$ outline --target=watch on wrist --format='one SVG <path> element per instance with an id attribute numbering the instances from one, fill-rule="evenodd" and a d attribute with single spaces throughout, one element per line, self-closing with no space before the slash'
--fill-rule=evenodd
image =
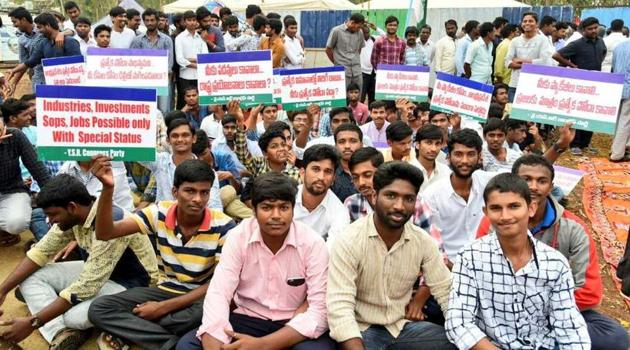
<path id="1" fill-rule="evenodd" d="M 31 321 L 31 325 L 34 329 L 38 329 L 44 325 L 44 322 L 36 316 L 33 316 L 32 320 Z"/>

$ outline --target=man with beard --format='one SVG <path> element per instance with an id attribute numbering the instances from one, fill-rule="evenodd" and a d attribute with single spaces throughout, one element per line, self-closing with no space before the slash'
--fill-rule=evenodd
<path id="1" fill-rule="evenodd" d="M 206 7 L 202 6 L 196 9 L 197 20 L 199 24 L 199 34 L 201 38 L 207 45 L 209 52 L 224 52 L 225 48 L 223 34 L 219 28 L 212 25 L 212 14 Z"/>
<path id="2" fill-rule="evenodd" d="M 76 20 L 76 23 L 74 27 L 76 32 L 75 39 L 79 42 L 81 54 L 86 57 L 88 47 L 93 47 L 97 46 L 96 41 L 92 38 L 90 34 L 91 30 L 91 21 L 85 17 L 81 17 Z"/>
<path id="3" fill-rule="evenodd" d="M 424 321 L 411 321 L 407 318 L 420 319 L 416 313 L 406 316 L 405 309 L 416 307 L 411 295 L 419 274 L 423 275 L 428 286 L 443 310 L 447 310 L 451 278 L 436 244 L 428 234 L 414 225 L 410 220 L 414 211 L 417 194 L 422 182 L 422 174 L 419 169 L 403 162 L 392 162 L 381 165 L 374 175 L 375 201 L 374 212 L 350 225 L 342 235 L 335 239 L 331 250 L 327 294 L 328 319 L 331 337 L 341 344 L 341 349 L 382 350 L 398 346 L 408 348 L 454 349 L 447 339 L 443 327 Z"/>
<path id="4" fill-rule="evenodd" d="M 456 35 L 458 26 L 456 21 L 452 19 L 445 22 L 445 26 L 446 36 L 442 38 L 436 43 L 435 50 L 435 72 L 442 72 L 455 75 L 456 71 L 455 59 L 456 49 Z"/>
<path id="5" fill-rule="evenodd" d="M 156 258 L 148 238 L 133 231 L 128 237 L 114 239 L 107 242 L 96 239 L 94 226 L 96 214 L 100 209 L 95 200 L 80 181 L 68 175 L 59 175 L 47 182 L 38 195 L 37 203 L 44 211 L 53 226 L 43 238 L 27 252 L 26 256 L 0 286 L 0 303 L 4 302 L 8 293 L 19 285 L 20 291 L 33 316 L 2 320 L 0 324 L 11 327 L 3 331 L 2 338 L 11 342 L 20 342 L 37 329 L 50 345 L 50 349 L 60 349 L 77 348 L 90 337 L 90 333 L 85 331 L 93 326 L 88 319 L 88 309 L 95 297 L 118 293 L 130 287 L 145 286 L 156 283 L 159 277 Z M 76 241 L 82 250 L 82 261 L 57 262 L 49 263 L 70 241 Z M 123 210 L 112 206 L 110 197 L 109 217 L 119 220 L 125 215 Z"/>
<path id="6" fill-rule="evenodd" d="M 584 222 L 557 202 L 552 195 L 553 183 L 555 172 L 553 166 L 544 157 L 537 155 L 526 155 L 516 161 L 511 172 L 526 181 L 531 193 L 532 200 L 537 206 L 535 213 L 528 219 L 528 228 L 533 237 L 559 251 L 569 261 L 576 289 L 574 293 L 576 304 L 585 320 L 591 340 L 593 350 L 603 350 L 607 349 L 616 350 L 627 349 L 629 345 L 628 334 L 619 323 L 610 318 L 603 315 L 594 310 L 602 300 L 603 288 L 599 267 L 597 248 L 588 228 Z M 485 236 L 491 231 L 489 217 L 485 216 L 480 224 L 477 233 L 477 238 Z"/>
<path id="7" fill-rule="evenodd" d="M 405 54 L 406 46 L 405 41 L 398 37 L 397 33 L 399 21 L 395 16 L 390 16 L 385 19 L 386 35 L 379 36 L 375 41 L 371 57 L 371 63 L 374 69 L 378 70 L 378 64 L 385 64 L 400 65 L 405 64 Z"/>
<path id="8" fill-rule="evenodd" d="M 424 57 L 424 51 L 421 45 L 417 41 L 419 33 L 417 27 L 411 26 L 406 28 L 405 33 L 406 45 L 405 54 L 405 58 L 404 65 L 410 65 L 417 66 L 428 65 L 428 57 Z"/>
<path id="9" fill-rule="evenodd" d="M 339 162 L 339 157 L 334 147 L 327 145 L 316 145 L 305 151 L 303 159 L 303 168 L 299 170 L 304 183 L 299 186 L 294 209 L 294 219 L 310 226 L 326 240 L 332 242 L 351 221 L 342 203 L 330 189 L 334 181 L 336 168 Z"/>
<path id="10" fill-rule="evenodd" d="M 116 48 L 125 49 L 129 48 L 136 35 L 134 31 L 126 27 L 127 21 L 127 15 L 125 9 L 119 6 L 116 6 L 111 9 L 109 13 L 112 21 L 111 44 L 111 48 Z"/>
<path id="11" fill-rule="evenodd" d="M 281 21 L 277 19 L 269 19 L 268 28 L 267 27 L 266 37 L 262 38 L 259 44 L 259 49 L 264 50 L 271 50 L 272 54 L 272 64 L 274 69 L 282 67 L 285 56 L 285 46 L 283 40 L 281 36 L 283 25 Z"/>
<path id="12" fill-rule="evenodd" d="M 418 193 L 422 194 L 425 189 L 430 185 L 450 175 L 451 171 L 449 167 L 443 162 L 436 161 L 444 144 L 444 136 L 443 131 L 437 126 L 432 124 L 428 124 L 421 127 L 415 135 L 415 151 L 416 157 L 409 162 L 418 168 L 422 171 L 424 180 Z"/>
<path id="13" fill-rule="evenodd" d="M 335 170 L 335 180 L 332 187 L 332 190 L 342 202 L 351 195 L 357 193 L 357 191 L 352 182 L 352 178 L 349 167 L 349 161 L 352 155 L 358 150 L 363 147 L 363 134 L 360 128 L 352 123 L 343 124 L 336 128 L 334 136 L 335 146 L 341 157 L 340 163 Z"/>
<path id="14" fill-rule="evenodd" d="M 168 35 L 170 34 L 169 23 L 168 17 L 164 12 L 160 11 L 158 11 L 158 16 L 159 20 L 158 25 L 158 30 L 162 33 Z"/>
<path id="15" fill-rule="evenodd" d="M 228 15 L 223 22 L 223 25 L 226 29 L 225 33 L 223 34 L 224 44 L 227 52 L 230 52 L 233 42 L 240 36 L 239 23 L 237 16 Z"/>
<path id="16" fill-rule="evenodd" d="M 419 43 L 423 51 L 423 55 L 426 65 L 433 65 L 433 62 L 435 54 L 435 44 L 430 38 L 432 32 L 432 28 L 427 23 L 420 28 Z"/>

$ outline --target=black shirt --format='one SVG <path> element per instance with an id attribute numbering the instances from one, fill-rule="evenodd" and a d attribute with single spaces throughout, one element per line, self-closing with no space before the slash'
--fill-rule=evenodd
<path id="1" fill-rule="evenodd" d="M 50 178 L 49 172 L 43 162 L 37 160 L 37 155 L 35 149 L 24 134 L 19 129 L 13 128 L 7 128 L 6 134 L 12 134 L 12 136 L 0 141 L 0 194 L 9 194 L 29 191 L 22 178 L 19 160 L 21 159 L 23 163 L 28 170 L 42 188 Z"/>
<path id="2" fill-rule="evenodd" d="M 598 38 L 594 39 L 590 39 L 583 37 L 570 43 L 566 46 L 558 51 L 559 54 L 573 63 L 580 69 L 589 70 L 601 71 L 601 66 L 607 51 L 605 44 L 602 39 Z"/>

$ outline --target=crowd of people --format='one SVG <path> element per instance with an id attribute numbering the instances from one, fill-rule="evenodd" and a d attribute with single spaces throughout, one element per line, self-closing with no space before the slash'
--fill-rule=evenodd
<path id="1" fill-rule="evenodd" d="M 304 44 L 295 17 L 262 12 L 259 6 L 248 5 L 243 23 L 226 7 L 216 14 L 203 7 L 174 16 L 175 32 L 171 32 L 166 14 L 148 8 L 143 13 L 114 6 L 110 12 L 113 25 L 92 26 L 74 1 L 64 4 L 65 15 L 49 11 L 34 18 L 21 6 L 8 14 L 20 33 L 20 63 L 4 77 L 0 127 L 0 247 L 15 246 L 26 229 L 35 237 L 26 244 L 26 257 L 0 282 L 0 306 L 11 292 L 29 307 L 30 316 L 1 318 L 0 342 L 11 349 L 37 330 L 53 349 L 78 349 L 97 328 L 99 349 L 128 349 L 131 344 L 147 349 L 344 349 L 348 350 L 423 349 L 629 349 L 628 333 L 617 321 L 596 311 L 603 294 L 597 249 L 587 225 L 563 206 L 565 194 L 554 183 L 554 162 L 569 148 L 574 156 L 589 150 L 591 134 L 568 125 L 555 128 L 510 118 L 510 108 L 523 64 L 555 65 L 625 74 L 624 94 L 610 161 L 627 161 L 630 132 L 630 41 L 622 20 L 613 21 L 606 36 L 596 18 L 584 18 L 579 27 L 529 12 L 515 25 L 500 17 L 493 22 L 468 21 L 459 33 L 456 20 L 445 22 L 446 36 L 433 43 L 430 26 L 405 28 L 405 39 L 397 37 L 399 19 L 389 16 L 382 30 L 357 13 L 330 31 L 325 51 L 332 64 L 345 66 L 348 106 L 329 109 L 312 104 L 305 109 L 287 112 L 274 103 L 243 109 L 237 99 L 225 105 L 200 106 L 197 84 L 197 54 L 271 49 L 274 68 L 295 69 L 305 66 Z M 171 87 L 169 95 L 158 98 L 155 162 L 120 162 L 101 155 L 85 161 L 38 161 L 36 94 L 15 95 L 17 84 L 27 71 L 33 85 L 45 84 L 41 59 L 84 54 L 89 47 L 168 50 Z M 430 102 L 375 100 L 375 76 L 378 64 L 419 65 L 495 86 L 486 122 L 482 124 L 461 115 L 432 110 Z M 630 264 L 626 258 L 617 271 L 630 298 Z"/>

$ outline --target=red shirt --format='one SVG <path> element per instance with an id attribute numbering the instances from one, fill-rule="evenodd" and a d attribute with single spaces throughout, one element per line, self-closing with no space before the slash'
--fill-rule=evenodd
<path id="1" fill-rule="evenodd" d="M 397 37 L 394 42 L 391 42 L 385 34 L 376 39 L 374 45 L 371 57 L 372 66 L 376 69 L 378 64 L 385 64 L 400 65 L 404 64 L 406 45 L 405 41 Z"/>
<path id="2" fill-rule="evenodd" d="M 357 105 L 353 109 L 352 104 L 347 105 L 352 111 L 353 116 L 359 126 L 364 124 L 367 122 L 369 115 L 369 110 L 368 106 L 363 103 L 359 102 L 358 101 Z"/>

